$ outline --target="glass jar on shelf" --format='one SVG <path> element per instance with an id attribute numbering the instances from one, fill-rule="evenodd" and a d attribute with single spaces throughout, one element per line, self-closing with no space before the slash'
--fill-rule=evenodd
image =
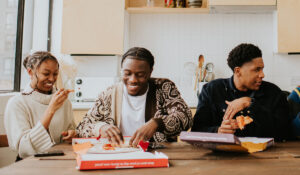
<path id="1" fill-rule="evenodd" d="M 147 0 L 147 7 L 154 7 L 154 0 Z"/>
<path id="2" fill-rule="evenodd" d="M 186 0 L 176 0 L 176 8 L 184 8 L 186 4 Z"/>

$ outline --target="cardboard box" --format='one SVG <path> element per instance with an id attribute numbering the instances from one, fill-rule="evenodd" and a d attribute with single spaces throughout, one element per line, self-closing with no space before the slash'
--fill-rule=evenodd
<path id="1" fill-rule="evenodd" d="M 268 138 L 246 137 L 236 137 L 235 135 L 231 134 L 205 133 L 207 132 L 181 132 L 180 137 L 181 140 L 189 143 L 193 145 L 198 147 L 202 147 L 214 150 L 222 151 L 241 152 L 251 153 L 255 152 L 262 151 L 273 145 L 274 145 L 274 139 L 272 138 Z"/>
<path id="2" fill-rule="evenodd" d="M 101 145 L 107 144 L 107 140 L 103 139 L 98 140 L 95 138 L 91 138 L 87 139 L 83 138 L 74 138 L 72 141 L 73 149 L 77 156 L 76 158 L 77 162 L 77 169 L 81 170 L 100 169 L 110 169 L 131 168 L 135 168 L 158 167 L 169 167 L 168 158 L 164 153 L 158 152 L 153 153 L 147 152 L 140 148 L 131 148 L 125 147 L 122 151 L 122 148 L 115 148 L 115 150 L 106 150 L 101 150 Z M 131 138 L 126 138 L 125 143 L 130 139 Z"/>

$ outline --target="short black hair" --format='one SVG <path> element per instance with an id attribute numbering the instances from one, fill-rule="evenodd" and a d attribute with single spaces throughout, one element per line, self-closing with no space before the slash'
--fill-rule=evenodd
<path id="1" fill-rule="evenodd" d="M 245 43 L 241 43 L 243 44 L 240 44 L 230 51 L 227 61 L 228 66 L 234 71 L 235 66 L 236 67 L 240 67 L 245 63 L 249 62 L 254 59 L 260 57 L 262 57 L 262 53 L 260 49 L 256 46 L 252 44 Z"/>
<path id="2" fill-rule="evenodd" d="M 130 49 L 122 56 L 121 67 L 122 67 L 124 60 L 128 57 L 130 57 L 132 59 L 142 60 L 147 62 L 149 65 L 151 70 L 152 68 L 153 70 L 154 62 L 154 57 L 150 51 L 144 48 L 140 47 L 134 47 Z"/>

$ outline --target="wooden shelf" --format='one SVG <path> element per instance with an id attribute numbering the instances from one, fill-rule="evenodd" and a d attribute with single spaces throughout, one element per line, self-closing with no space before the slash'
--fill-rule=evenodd
<path id="1" fill-rule="evenodd" d="M 165 8 L 162 0 L 154 0 L 155 7 L 146 7 L 146 0 L 126 0 L 126 9 L 128 13 L 133 14 L 141 14 L 145 13 L 158 14 L 177 13 L 175 14 L 188 13 L 200 14 L 203 13 L 210 13 L 210 7 L 213 7 L 211 12 L 215 11 L 216 8 L 221 11 L 227 11 L 232 12 L 230 11 L 245 12 L 260 12 L 271 11 L 276 10 L 277 0 L 203 0 L 203 3 L 201 8 Z"/>
<path id="2" fill-rule="evenodd" d="M 128 13 L 135 14 L 150 13 L 154 14 L 171 13 L 177 13 L 175 14 L 182 13 L 188 13 L 186 14 L 193 13 L 209 13 L 209 9 L 207 8 L 173 8 L 155 7 L 130 7 L 126 9 Z"/>
<path id="3" fill-rule="evenodd" d="M 162 0 L 153 0 L 154 2 L 154 7 L 147 7 L 147 0 L 126 0 L 126 9 L 128 13 L 135 14 L 151 13 L 152 14 L 165 14 L 172 13 L 176 14 L 187 13 L 187 14 L 192 13 L 200 13 L 198 14 L 205 13 L 209 13 L 208 2 L 208 0 L 203 0 L 201 8 L 168 8 L 164 7 L 164 1 Z"/>

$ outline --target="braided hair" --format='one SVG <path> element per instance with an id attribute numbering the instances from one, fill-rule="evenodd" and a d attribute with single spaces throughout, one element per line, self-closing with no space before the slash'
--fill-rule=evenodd
<path id="1" fill-rule="evenodd" d="M 130 59 L 135 59 L 145 61 L 149 64 L 151 70 L 153 69 L 154 61 L 154 57 L 149 50 L 146 49 L 141 47 L 134 47 L 130 49 L 122 56 L 121 67 L 123 64 L 124 60 L 128 57 L 132 58 Z"/>
<path id="2" fill-rule="evenodd" d="M 55 56 L 53 56 L 50 52 L 42 51 L 37 51 L 32 54 L 27 56 L 24 60 L 23 62 L 23 66 L 27 69 L 35 70 L 39 68 L 42 63 L 47 60 L 52 60 L 56 62 L 59 68 L 59 64 Z M 39 80 L 36 74 L 35 72 L 35 76 L 37 80 L 36 88 L 35 86 L 33 89 L 34 90 L 28 93 L 22 93 L 22 95 L 28 95 L 32 94 L 33 91 L 37 89 L 37 85 Z"/>

